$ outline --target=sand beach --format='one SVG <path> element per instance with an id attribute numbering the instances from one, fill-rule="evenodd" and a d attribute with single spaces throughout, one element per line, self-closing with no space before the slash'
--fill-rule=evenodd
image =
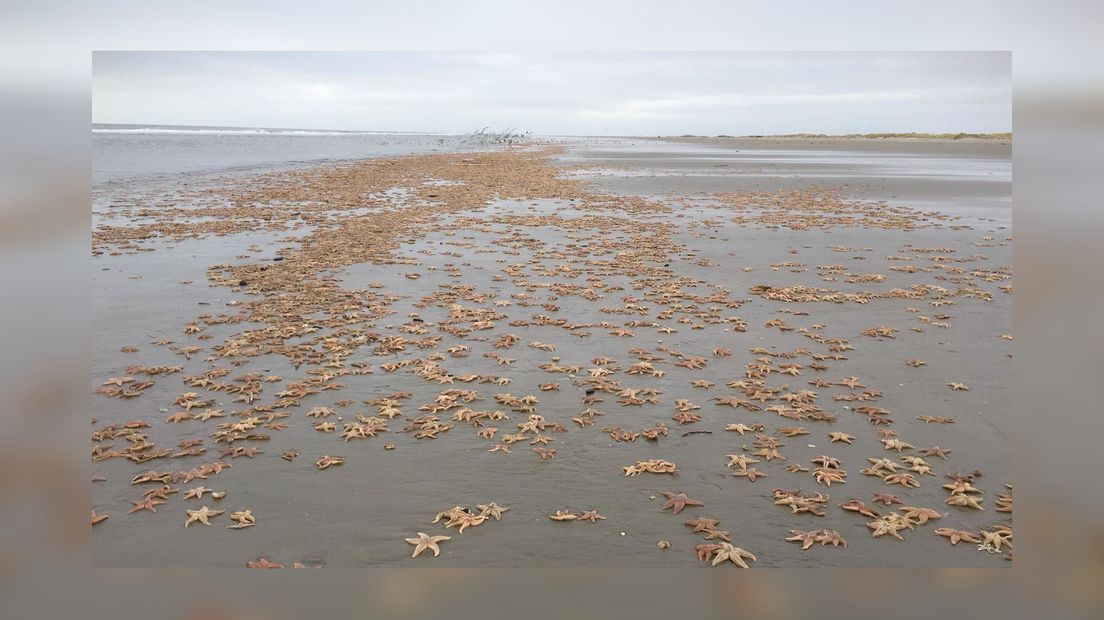
<path id="1" fill-rule="evenodd" d="M 466 143 L 455 135 L 322 135 L 293 138 L 229 134 L 181 135 L 134 132 L 93 134 L 92 464 L 92 564 L 103 567 L 386 566 L 481 567 L 1003 567 L 1011 556 L 1010 378 L 1012 346 L 1011 141 L 793 138 L 539 138 L 506 148 Z"/>

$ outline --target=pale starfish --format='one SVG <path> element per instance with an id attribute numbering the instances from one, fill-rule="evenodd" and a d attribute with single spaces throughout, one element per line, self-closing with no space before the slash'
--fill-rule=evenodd
<path id="1" fill-rule="evenodd" d="M 727 542 L 723 542 L 714 552 L 714 556 L 711 565 L 716 566 L 727 561 L 730 561 L 742 568 L 750 568 L 745 560 L 758 561 L 755 556 L 742 548 L 736 547 Z"/>
<path id="2" fill-rule="evenodd" d="M 203 506 L 198 510 L 186 510 L 188 516 L 184 525 L 187 527 L 196 522 L 210 526 L 209 518 L 220 515 L 226 511 L 224 510 L 210 510 L 207 506 Z"/>
<path id="3" fill-rule="evenodd" d="M 340 465 L 345 463 L 345 458 L 340 456 L 334 456 L 324 455 L 315 463 L 317 468 L 320 470 L 324 470 L 335 465 Z"/>
<path id="4" fill-rule="evenodd" d="M 906 526 L 895 523 L 884 518 L 868 522 L 867 526 L 872 530 L 871 536 L 874 538 L 887 534 L 891 535 L 899 540 L 905 540 L 898 532 Z"/>
<path id="5" fill-rule="evenodd" d="M 234 525 L 225 526 L 228 529 L 241 529 L 253 526 L 257 522 L 251 511 L 252 510 L 246 510 L 233 512 L 229 516 L 230 520 L 236 521 Z"/>
<path id="6" fill-rule="evenodd" d="M 557 510 L 554 515 L 549 515 L 549 519 L 556 521 L 573 521 L 579 519 L 579 515 L 575 513 L 568 511 Z"/>
<path id="7" fill-rule="evenodd" d="M 737 432 L 742 435 L 748 432 L 757 432 L 763 430 L 762 425 L 747 426 L 747 425 L 740 423 L 735 424 L 729 424 L 725 426 L 725 431 L 730 431 Z"/>
<path id="8" fill-rule="evenodd" d="M 935 510 L 927 508 L 906 506 L 902 506 L 900 509 L 903 513 L 905 519 L 920 525 L 926 524 L 929 520 L 940 519 L 943 515 Z"/>
<path id="9" fill-rule="evenodd" d="M 492 502 L 488 504 L 477 504 L 477 508 L 480 510 L 482 515 L 494 518 L 496 521 L 500 521 L 503 513 L 509 511 L 511 507 L 506 507 L 498 506 L 496 503 Z"/>
<path id="10" fill-rule="evenodd" d="M 813 475 L 817 482 L 830 487 L 833 482 L 842 483 L 846 483 L 845 477 L 847 472 L 843 470 L 820 467 L 814 470 Z"/>
<path id="11" fill-rule="evenodd" d="M 416 546 L 411 558 L 415 558 L 428 548 L 433 552 L 434 557 L 439 556 L 440 550 L 438 544 L 452 539 L 448 536 L 430 536 L 422 532 L 417 532 L 417 538 L 406 538 L 405 541 Z"/>
<path id="12" fill-rule="evenodd" d="M 186 491 L 183 497 L 185 499 L 202 499 L 203 495 L 209 492 L 213 492 L 213 489 L 203 486 L 199 486 Z"/>
<path id="13" fill-rule="evenodd" d="M 966 507 L 981 511 L 985 510 L 984 509 L 979 500 L 973 496 L 965 493 L 955 493 L 946 499 L 945 503 L 953 506 Z"/>
<path id="14" fill-rule="evenodd" d="M 825 546 L 830 544 L 837 547 L 840 546 L 847 547 L 847 541 L 840 535 L 838 531 L 832 530 L 822 530 L 818 539 L 821 545 Z"/>
<path id="15" fill-rule="evenodd" d="M 784 539 L 787 541 L 802 543 L 801 549 L 806 550 L 812 547 L 818 540 L 821 533 L 819 530 L 809 531 L 789 530 L 790 536 Z"/>
<path id="16" fill-rule="evenodd" d="M 742 469 L 747 469 L 747 465 L 761 462 L 760 460 L 749 457 L 744 454 L 727 454 L 726 456 L 729 460 L 728 467 L 732 467 L 737 466 Z"/>
<path id="17" fill-rule="evenodd" d="M 993 531 L 982 530 L 980 533 L 982 541 L 979 545 L 979 550 L 984 550 L 992 552 L 1000 552 L 1003 545 L 1012 548 L 1010 531 L 1003 531 L 999 530 Z"/>
<path id="18" fill-rule="evenodd" d="M 749 479 L 749 481 L 754 482 L 759 477 L 765 477 L 768 475 L 755 468 L 751 468 L 749 469 L 744 469 L 738 470 L 733 473 L 733 477 L 745 477 Z"/>
<path id="19" fill-rule="evenodd" d="M 488 517 L 485 515 L 473 515 L 465 511 L 455 512 L 450 521 L 445 524 L 446 529 L 457 525 L 461 534 L 466 527 L 480 525 L 485 522 Z"/>
<path id="20" fill-rule="evenodd" d="M 94 509 L 91 512 L 91 525 L 95 526 L 100 523 L 109 518 L 109 515 L 103 514 L 97 514 Z"/>
<path id="21" fill-rule="evenodd" d="M 854 436 L 841 432 L 829 432 L 830 442 L 843 442 L 849 444 L 853 444 Z"/>

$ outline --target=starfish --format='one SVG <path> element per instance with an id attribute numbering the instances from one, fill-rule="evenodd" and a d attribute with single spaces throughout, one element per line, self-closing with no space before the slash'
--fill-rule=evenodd
<path id="1" fill-rule="evenodd" d="M 499 452 L 510 453 L 511 451 L 508 445 L 504 444 L 497 444 L 487 451 L 489 452 Z"/>
<path id="2" fill-rule="evenodd" d="M 853 499 L 840 505 L 840 508 L 849 511 L 856 512 L 864 516 L 874 519 L 878 518 L 880 516 L 878 512 L 873 509 L 868 507 L 860 500 Z"/>
<path id="3" fill-rule="evenodd" d="M 585 520 L 595 524 L 599 520 L 604 520 L 607 518 L 598 513 L 600 512 L 596 509 L 588 511 L 584 511 L 579 517 L 578 516 L 579 520 Z"/>
<path id="4" fill-rule="evenodd" d="M 983 511 L 984 509 L 978 499 L 971 495 L 964 493 L 954 493 L 944 501 L 946 504 L 955 506 L 972 508 L 976 510 Z"/>
<path id="5" fill-rule="evenodd" d="M 556 521 L 573 521 L 579 519 L 579 515 L 575 513 L 569 511 L 565 512 L 558 509 L 554 515 L 549 515 L 549 519 Z"/>
<path id="6" fill-rule="evenodd" d="M 744 469 L 738 470 L 733 473 L 733 477 L 745 477 L 749 479 L 749 481 L 754 482 L 759 477 L 766 477 L 767 475 L 759 470 L 754 468 Z"/>
<path id="7" fill-rule="evenodd" d="M 880 475 L 882 469 L 891 472 L 896 472 L 898 468 L 903 468 L 904 466 L 896 462 L 889 459 L 879 459 L 870 458 L 866 459 L 872 464 L 871 470 L 874 470 L 874 475 Z"/>
<path id="8" fill-rule="evenodd" d="M 695 548 L 697 555 L 699 561 L 710 561 L 715 553 L 722 546 L 719 544 L 704 543 L 702 544 L 698 544 Z"/>
<path id="9" fill-rule="evenodd" d="M 461 534 L 466 527 L 480 525 L 487 520 L 487 515 L 472 515 L 465 510 L 461 510 L 453 514 L 449 522 L 444 527 L 449 528 L 454 526 L 458 526 L 458 530 Z"/>
<path id="10" fill-rule="evenodd" d="M 697 422 L 701 420 L 702 416 L 697 414 L 686 412 L 680 412 L 672 416 L 672 419 L 682 424 L 688 424 Z"/>
<path id="11" fill-rule="evenodd" d="M 748 432 L 757 432 L 763 430 L 762 425 L 747 426 L 747 425 L 740 423 L 735 424 L 730 424 L 725 426 L 725 431 L 730 431 L 737 432 L 742 435 Z"/>
<path id="12" fill-rule="evenodd" d="M 957 481 L 943 485 L 943 488 L 949 491 L 953 494 L 964 493 L 981 493 L 981 490 L 973 486 L 969 481 L 963 480 Z"/>
<path id="13" fill-rule="evenodd" d="M 778 429 L 784 436 L 789 437 L 794 437 L 802 435 L 807 435 L 811 433 L 802 427 L 784 427 Z"/>
<path id="14" fill-rule="evenodd" d="M 868 523 L 867 525 L 872 531 L 871 536 L 874 538 L 887 534 L 891 535 L 899 540 L 905 540 L 899 533 L 899 530 L 904 528 L 891 521 L 887 521 L 885 517 Z"/>
<path id="15" fill-rule="evenodd" d="M 882 480 L 887 484 L 898 484 L 902 486 L 918 488 L 921 484 L 909 473 L 893 473 L 891 474 L 887 474 Z"/>
<path id="16" fill-rule="evenodd" d="M 841 483 L 845 483 L 846 471 L 837 469 L 823 468 L 814 469 L 813 475 L 817 482 L 829 486 L 834 482 Z"/>
<path id="17" fill-rule="evenodd" d="M 170 423 L 178 423 L 187 420 L 193 419 L 193 414 L 186 411 L 182 411 L 174 414 L 165 419 Z"/>
<path id="18" fill-rule="evenodd" d="M 704 506 L 704 503 L 690 498 L 683 492 L 678 493 L 664 492 L 662 493 L 669 500 L 660 508 L 663 510 L 671 510 L 673 514 L 678 514 L 687 506 Z"/>
<path id="19" fill-rule="evenodd" d="M 246 510 L 233 512 L 228 517 L 237 523 L 225 527 L 228 529 L 241 529 L 253 526 L 257 522 L 251 511 L 252 510 Z"/>
<path id="20" fill-rule="evenodd" d="M 705 388 L 707 389 L 714 386 L 715 383 L 707 380 L 701 379 L 693 380 L 691 382 L 692 387 L 699 388 Z"/>
<path id="21" fill-rule="evenodd" d="M 796 463 L 788 465 L 783 469 L 790 473 L 806 473 L 810 471 L 808 467 Z"/>
<path id="22" fill-rule="evenodd" d="M 853 444 L 854 437 L 848 434 L 841 432 L 829 432 L 830 442 L 843 442 L 849 444 Z"/>
<path id="23" fill-rule="evenodd" d="M 840 463 L 838 459 L 824 455 L 822 455 L 810 460 L 812 463 L 817 464 L 824 468 L 832 468 L 839 469 Z"/>
<path id="24" fill-rule="evenodd" d="M 496 521 L 500 521 L 503 513 L 509 511 L 511 507 L 506 507 L 498 506 L 496 503 L 492 502 L 488 504 L 478 504 L 477 508 L 481 511 L 481 515 L 494 518 Z"/>
<path id="25" fill-rule="evenodd" d="M 196 522 L 206 525 L 210 525 L 209 518 L 223 514 L 224 510 L 212 510 L 205 506 L 203 506 L 198 510 L 186 510 L 188 516 L 184 525 L 187 527 Z"/>
<path id="26" fill-rule="evenodd" d="M 292 450 L 288 450 L 281 454 L 282 459 L 290 462 L 299 456 L 299 452 Z"/>
<path id="27" fill-rule="evenodd" d="M 741 399 L 738 396 L 732 395 L 713 398 L 718 406 L 725 405 L 732 407 L 732 408 L 743 407 L 751 411 L 758 411 L 760 407 L 748 401 Z"/>
<path id="28" fill-rule="evenodd" d="M 764 447 L 752 453 L 753 455 L 762 457 L 769 462 L 775 460 L 787 460 L 787 458 L 783 456 L 779 450 L 775 448 Z"/>
<path id="29" fill-rule="evenodd" d="M 212 492 L 214 490 L 204 486 L 200 486 L 192 489 L 187 490 L 184 495 L 184 499 L 202 499 L 203 495 L 208 492 Z"/>
<path id="30" fill-rule="evenodd" d="M 949 539 L 952 545 L 956 545 L 961 541 L 974 544 L 980 544 L 981 540 L 973 533 L 968 531 L 958 530 L 951 528 L 938 528 L 933 531 L 937 535 L 945 537 Z"/>
<path id="31" fill-rule="evenodd" d="M 966 385 L 962 383 L 952 382 L 947 384 L 951 389 L 953 391 L 968 391 L 970 388 Z"/>
<path id="32" fill-rule="evenodd" d="M 914 446 L 899 439 L 895 438 L 882 439 L 885 450 L 895 450 L 899 452 L 906 449 L 912 449 Z"/>
<path id="33" fill-rule="evenodd" d="M 212 418 L 219 417 L 224 417 L 223 410 L 205 410 L 204 412 L 194 415 L 193 418 L 194 419 L 205 422 Z"/>
<path id="34" fill-rule="evenodd" d="M 818 540 L 821 533 L 819 530 L 809 531 L 789 530 L 791 536 L 784 539 L 787 541 L 798 542 L 802 543 L 801 549 L 806 550 L 812 547 Z"/>
<path id="35" fill-rule="evenodd" d="M 415 558 L 424 551 L 429 548 L 433 553 L 434 557 L 439 556 L 440 551 L 438 543 L 451 540 L 450 536 L 430 536 L 422 532 L 417 532 L 417 538 L 406 538 L 405 541 L 416 546 L 411 558 Z"/>
<path id="36" fill-rule="evenodd" d="M 345 463 L 345 458 L 340 456 L 333 457 L 335 456 L 323 455 L 316 463 L 316 467 L 320 470 L 324 470 L 334 465 L 340 465 Z"/>
<path id="37" fill-rule="evenodd" d="M 731 537 L 730 532 L 722 530 L 716 530 L 710 529 L 703 532 L 705 540 L 722 540 L 726 542 L 731 542 Z"/>
<path id="38" fill-rule="evenodd" d="M 931 448 L 921 450 L 920 453 L 924 456 L 935 456 L 940 458 L 947 461 L 947 455 L 951 453 L 952 451 L 948 449 L 944 449 L 937 445 Z"/>
<path id="39" fill-rule="evenodd" d="M 747 469 L 747 465 L 750 464 L 759 463 L 760 461 L 743 454 L 727 454 L 726 456 L 729 460 L 728 467 L 738 466 L 742 469 Z"/>
<path id="40" fill-rule="evenodd" d="M 128 512 L 128 514 L 143 510 L 148 510 L 156 513 L 157 511 L 155 507 L 162 504 L 167 503 L 152 497 L 147 497 L 140 501 L 132 501 L 133 507 Z"/>
<path id="41" fill-rule="evenodd" d="M 548 448 L 543 448 L 535 447 L 531 449 L 539 456 L 541 460 L 552 459 L 556 453 L 556 449 Z"/>
<path id="42" fill-rule="evenodd" d="M 280 563 L 271 562 L 265 558 L 260 558 L 257 560 L 247 562 L 247 567 L 253 569 L 281 569 L 286 567 Z"/>
<path id="43" fill-rule="evenodd" d="M 930 520 L 939 519 L 943 516 L 937 511 L 932 509 L 907 506 L 902 506 L 900 510 L 904 513 L 905 519 L 920 525 L 926 524 Z"/>
<path id="44" fill-rule="evenodd" d="M 713 530 L 719 525 L 720 521 L 715 519 L 702 517 L 684 522 L 684 525 L 692 528 L 694 533 L 699 533 L 704 531 Z"/>
<path id="45" fill-rule="evenodd" d="M 889 506 L 895 504 L 899 504 L 903 503 L 897 495 L 878 492 L 873 492 L 873 502 L 880 503 Z"/>
<path id="46" fill-rule="evenodd" d="M 103 514 L 97 514 L 94 509 L 91 512 L 91 525 L 95 526 L 100 523 L 109 518 L 109 515 Z"/>
<path id="47" fill-rule="evenodd" d="M 1010 533 L 999 531 L 989 531 L 983 530 L 980 532 L 982 539 L 978 549 L 995 552 L 1001 552 L 1002 546 L 1006 546 L 1012 549 L 1012 544 L 1010 541 Z"/>
<path id="48" fill-rule="evenodd" d="M 847 547 L 847 541 L 840 535 L 838 531 L 832 530 L 822 530 L 818 539 L 821 545 L 825 546 L 830 544 L 837 547 L 840 546 Z"/>
<path id="49" fill-rule="evenodd" d="M 741 548 L 735 547 L 727 542 L 723 542 L 714 552 L 714 556 L 711 565 L 716 566 L 729 560 L 742 568 L 750 568 L 744 559 L 749 559 L 754 562 L 758 559 L 749 552 Z"/>

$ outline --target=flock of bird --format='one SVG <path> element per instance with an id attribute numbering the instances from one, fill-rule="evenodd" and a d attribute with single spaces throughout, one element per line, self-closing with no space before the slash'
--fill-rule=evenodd
<path id="1" fill-rule="evenodd" d="M 906 441 L 902 415 L 923 424 L 954 425 L 955 415 L 900 411 L 878 405 L 886 395 L 870 379 L 843 372 L 857 338 L 877 342 L 898 338 L 900 328 L 873 325 L 855 334 L 828 336 L 826 323 L 798 324 L 816 308 L 845 305 L 850 313 L 887 299 L 905 300 L 915 333 L 949 328 L 952 316 L 939 309 L 965 299 L 983 305 L 999 292 L 1010 294 L 1011 268 L 985 268 L 982 254 L 963 256 L 953 248 L 906 247 L 890 259 L 892 273 L 929 274 L 933 282 L 888 288 L 886 274 L 855 273 L 847 265 L 816 265 L 817 285 L 779 286 L 747 283 L 744 297 L 671 265 L 717 266 L 675 238 L 682 232 L 698 238 L 725 216 L 730 225 L 803 231 L 844 227 L 897 230 L 953 225 L 942 215 L 846 198 L 839 190 L 817 189 L 715 195 L 717 217 L 678 228 L 671 216 L 679 207 L 660 201 L 595 192 L 549 163 L 547 152 L 516 151 L 416 156 L 275 173 L 192 197 L 190 206 L 148 197 L 115 204 L 112 216 L 137 220 L 124 225 L 101 224 L 93 232 L 93 254 L 106 257 L 169 250 L 183 240 L 257 231 L 304 232 L 272 260 L 213 265 L 207 271 L 209 284 L 235 294 L 230 312 L 201 314 L 182 327 L 179 339 L 154 339 L 155 355 L 130 342 L 120 351 L 159 359 L 154 365 L 131 364 L 93 389 L 99 397 L 145 402 L 151 387 L 162 381 L 181 383 L 178 398 L 148 405 L 167 414 L 156 428 L 144 419 L 93 421 L 92 460 L 125 459 L 143 467 L 130 481 L 136 496 L 126 514 L 154 512 L 181 496 L 183 527 L 222 525 L 232 530 L 254 528 L 281 515 L 258 515 L 234 502 L 234 493 L 207 487 L 223 470 L 270 458 L 260 446 L 278 432 L 332 435 L 334 450 L 308 456 L 319 471 L 358 465 L 353 444 L 405 433 L 411 442 L 483 441 L 487 452 L 511 454 L 519 445 L 552 468 L 560 448 L 570 442 L 664 443 L 672 436 L 721 431 L 735 439 L 730 453 L 717 455 L 717 468 L 748 484 L 777 480 L 772 502 L 805 520 L 839 509 L 865 519 L 871 537 L 898 539 L 938 521 L 953 524 L 961 512 L 993 510 L 1007 517 L 983 529 L 935 528 L 931 534 L 1012 558 L 1011 485 L 991 498 L 976 484 L 982 473 L 940 470 L 952 451 Z M 702 563 L 748 567 L 755 543 L 705 514 L 705 504 L 678 488 L 679 465 L 654 457 L 622 466 L 623 477 L 655 476 L 664 483 L 662 511 L 699 513 L 684 524 L 703 539 L 693 550 Z M 507 518 L 508 507 L 492 503 L 453 507 L 410 523 L 412 558 L 438 554 L 453 537 L 425 532 L 427 523 L 456 534 Z M 444 234 L 453 248 L 436 252 L 458 260 L 441 268 L 452 282 L 419 288 L 421 261 L 401 250 L 430 234 Z M 768 338 L 772 333 L 802 335 L 808 344 L 787 350 L 756 343 L 740 376 L 719 376 L 710 366 L 731 356 L 749 332 Z M 367 262 L 404 271 L 408 285 L 393 291 L 378 282 L 349 290 L 334 273 Z M 389 393 L 359 403 L 342 395 L 346 384 L 369 385 L 387 373 L 407 373 L 423 382 L 425 389 Z M 839 531 L 809 526 L 783 528 L 778 535 L 801 548 L 848 548 Z M 499 266 L 490 283 L 515 285 L 517 292 L 505 296 L 470 277 L 461 259 L 473 250 L 495 253 Z M 613 354 L 565 362 L 572 337 L 631 342 L 627 358 Z M 579 215 L 490 213 L 483 209 L 496 201 L 558 200 Z M 841 449 L 801 463 L 787 457 L 787 439 L 816 435 Z M 516 350 L 524 348 L 550 380 L 526 388 L 515 385 Z M 652 382 L 674 369 L 690 374 L 689 391 L 704 396 L 668 399 Z M 941 477 L 947 494 L 944 507 L 908 505 L 904 495 Z M 856 471 L 885 487 L 867 499 L 832 497 Z M 600 424 L 612 409 L 670 416 L 636 426 Z M 758 327 L 732 313 L 756 298 L 779 315 Z M 549 521 L 597 524 L 608 519 L 592 506 L 587 510 L 556 509 Z M 709 333 L 702 350 L 688 350 L 651 339 L 698 330 Z M 301 375 L 293 378 L 238 368 L 279 356 Z M 577 410 L 542 408 L 542 393 L 578 391 Z M 859 433 L 869 433 L 881 442 L 883 454 L 856 456 L 852 445 Z M 499 370 L 491 375 L 469 372 L 463 359 L 478 354 Z M 203 425 L 209 438 L 174 439 L 175 426 Z M 527 328 L 559 328 L 564 340 L 526 338 Z M 771 272 L 810 273 L 802 262 L 770 264 Z M 490 236 L 487 248 L 453 236 L 457 230 Z M 418 310 L 396 322 L 394 306 L 409 297 Z M 541 241 L 541 229 L 567 231 L 562 244 Z M 586 314 L 562 312 L 565 299 L 588 305 Z M 261 558 L 246 562 L 252 568 L 282 568 L 284 564 Z M 947 379 L 948 393 L 969 391 L 968 384 Z M 897 363 L 916 370 L 926 366 L 924 359 L 908 358 Z M 398 186 L 409 191 L 400 204 L 388 192 Z M 290 463 L 302 455 L 294 448 L 278 455 Z M 1010 242 L 986 236 L 978 247 Z M 93 527 L 110 517 L 92 510 Z M 856 254 L 856 248 L 835 246 L 830 251 Z M 741 276 L 725 273 L 729 285 Z"/>

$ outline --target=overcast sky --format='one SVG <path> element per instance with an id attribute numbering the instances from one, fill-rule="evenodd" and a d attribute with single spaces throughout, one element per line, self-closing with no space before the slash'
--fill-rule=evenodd
<path id="1" fill-rule="evenodd" d="M 972 132 L 1012 131 L 1011 55 L 1005 52 L 919 53 L 710 52 L 694 53 L 567 53 L 257 52 L 94 52 L 92 122 L 464 133 L 480 128 L 529 130 L 539 134 L 637 135 L 684 134 L 864 133 L 889 131 Z"/>

